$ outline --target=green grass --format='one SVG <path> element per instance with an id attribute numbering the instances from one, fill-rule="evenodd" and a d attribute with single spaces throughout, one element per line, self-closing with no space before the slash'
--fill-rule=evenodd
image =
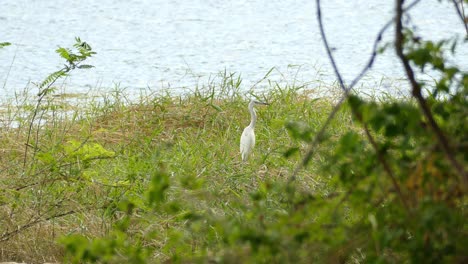
<path id="1" fill-rule="evenodd" d="M 325 121 L 333 106 L 334 97 L 321 98 L 316 96 L 323 92 L 305 88 L 272 86 L 270 91 L 258 95 L 271 104 L 266 107 L 257 107 L 258 119 L 256 130 L 257 143 L 253 154 L 246 164 L 241 163 L 239 148 L 240 134 L 251 118 L 247 110 L 248 101 L 230 81 L 198 89 L 183 95 L 176 95 L 167 93 L 146 95 L 131 100 L 120 90 L 75 105 L 64 98 L 49 98 L 41 107 L 38 115 L 43 120 L 35 123 L 31 132 L 31 142 L 25 159 L 25 144 L 34 104 L 24 101 L 20 106 L 11 101 L 3 107 L 0 143 L 0 233 L 0 261 L 23 261 L 27 262 L 64 261 L 64 246 L 57 242 L 70 235 L 81 235 L 90 239 L 114 235 L 116 227 L 125 219 L 131 222 L 123 230 L 126 241 L 150 250 L 148 258 L 157 261 L 172 259 L 206 257 L 215 259 L 228 256 L 246 260 L 253 249 L 246 244 L 237 245 L 234 241 L 244 234 L 239 229 L 257 225 L 259 220 L 275 224 L 285 213 L 287 195 L 281 186 L 286 185 L 306 148 L 307 142 L 291 137 L 287 127 L 291 126 L 306 139 L 312 137 Z M 324 195 L 335 190 L 327 175 L 319 175 L 320 167 L 336 139 L 354 126 L 347 108 L 341 110 L 327 131 L 327 146 L 320 145 L 306 170 L 300 172 L 297 179 L 298 191 Z M 283 155 L 291 149 L 299 150 L 287 158 Z M 135 210 L 127 208 L 130 203 Z M 164 189 L 166 180 L 169 188 Z"/>

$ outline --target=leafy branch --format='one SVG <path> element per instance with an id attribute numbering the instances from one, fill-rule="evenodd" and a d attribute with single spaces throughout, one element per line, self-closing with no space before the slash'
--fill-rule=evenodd
<path id="1" fill-rule="evenodd" d="M 75 52 L 66 48 L 60 47 L 55 51 L 66 61 L 64 67 L 46 77 L 38 86 L 39 90 L 37 102 L 33 112 L 28 131 L 23 162 L 23 171 L 26 167 L 27 157 L 29 147 L 33 147 L 35 152 L 37 151 L 38 137 L 39 129 L 37 129 L 35 142 L 34 146 L 31 146 L 30 141 L 34 123 L 35 123 L 41 104 L 45 96 L 54 92 L 53 84 L 59 79 L 67 76 L 72 70 L 79 69 L 85 69 L 92 68 L 92 65 L 80 64 L 96 53 L 92 49 L 90 45 L 83 41 L 79 37 L 75 37 L 75 43 L 73 46 L 76 50 Z"/>
<path id="2" fill-rule="evenodd" d="M 327 119 L 310 144 L 302 161 L 295 169 L 289 181 L 294 181 L 297 174 L 304 166 L 306 166 L 312 157 L 317 146 L 323 137 L 326 130 L 343 104 L 349 96 L 349 93 L 360 80 L 372 67 L 378 52 L 378 48 L 384 34 L 392 24 L 394 20 L 394 17 L 384 25 L 378 33 L 374 41 L 373 48 L 368 62 L 357 76 L 356 76 L 347 88 L 337 67 L 325 34 L 322 20 L 320 0 L 316 0 L 317 10 L 317 17 L 322 40 L 323 40 L 326 51 L 340 86 L 344 93 L 329 115 Z M 356 109 L 352 108 L 353 114 L 363 126 L 365 134 L 375 151 L 379 161 L 382 165 L 385 171 L 391 179 L 395 189 L 399 195 L 404 206 L 408 208 L 398 183 L 391 168 L 370 132 L 361 115 Z M 407 6 L 404 10 L 407 11 L 417 5 L 421 0 L 415 0 Z"/>
<path id="3" fill-rule="evenodd" d="M 12 44 L 9 42 L 0 42 L 0 49 L 6 47 L 6 46 L 10 46 Z"/>
<path id="4" fill-rule="evenodd" d="M 340 86 L 344 93 L 329 115 L 327 119 L 311 142 L 301 163 L 297 166 L 292 174 L 290 181 L 294 181 L 296 176 L 301 169 L 306 166 L 312 157 L 315 149 L 323 137 L 326 130 L 347 98 L 349 93 L 360 80 L 372 67 L 375 61 L 378 52 L 378 48 L 384 34 L 392 24 L 394 19 L 389 20 L 381 29 L 378 33 L 374 41 L 373 48 L 370 56 L 368 62 L 357 76 L 353 80 L 347 89 L 337 68 L 323 28 L 321 13 L 320 0 L 317 0 L 317 17 L 322 38 L 328 56 L 331 62 L 340 84 Z M 418 4 L 422 0 L 415 0 L 403 10 L 408 11 Z"/>
<path id="5" fill-rule="evenodd" d="M 404 53 L 405 38 L 403 32 L 404 29 L 402 21 L 403 10 L 402 6 L 403 4 L 403 0 L 398 0 L 396 1 L 395 36 L 395 48 L 397 56 L 399 57 L 404 67 L 406 74 L 411 85 L 413 97 L 416 99 L 424 115 L 429 123 L 430 128 L 436 136 L 438 143 L 442 149 L 447 159 L 457 171 L 465 188 L 468 186 L 468 175 L 461 164 L 457 160 L 448 139 L 437 123 L 425 99 L 422 94 L 422 90 L 421 86 L 417 81 L 415 75 L 408 58 Z"/>

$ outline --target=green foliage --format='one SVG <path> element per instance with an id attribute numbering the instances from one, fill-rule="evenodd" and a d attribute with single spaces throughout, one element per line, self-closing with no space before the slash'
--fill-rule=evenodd
<path id="1" fill-rule="evenodd" d="M 271 90 L 263 95 L 275 107 L 258 109 L 259 120 L 256 128 L 257 144 L 252 158 L 247 164 L 239 163 L 238 136 L 247 119 L 246 102 L 239 94 L 240 76 L 223 72 L 219 83 L 211 83 L 186 96 L 152 96 L 137 104 L 128 105 L 120 92 L 104 101 L 104 106 L 72 124 L 44 126 L 34 135 L 35 148 L 26 170 L 21 172 L 15 162 L 23 155 L 8 155 L 8 177 L 1 177 L 0 208 L 0 243 L 23 234 L 37 234 L 50 225 L 58 235 L 65 263 L 151 263 L 155 262 L 194 263 L 466 263 L 467 228 L 466 223 L 466 184 L 448 156 L 465 165 L 468 161 L 468 111 L 466 101 L 468 90 L 468 73 L 450 64 L 444 55 L 457 49 L 451 41 L 432 42 L 423 40 L 414 33 L 406 30 L 404 52 L 411 65 L 421 72 L 431 68 L 440 74 L 433 85 L 425 84 L 427 92 L 422 99 L 429 107 L 429 114 L 422 109 L 421 98 L 374 100 L 353 93 L 345 98 L 345 105 L 334 106 L 331 99 L 311 99 L 310 90 L 295 85 L 271 83 Z M 67 64 L 63 71 L 54 73 L 45 80 L 45 89 L 70 69 L 90 67 L 79 64 L 94 53 L 87 44 L 77 38 L 76 52 L 61 47 L 57 51 Z M 433 118 L 445 137 L 449 139 L 449 154 L 445 151 L 429 117 Z M 317 133 L 326 123 L 325 132 L 318 138 Z M 299 170 L 296 166 L 304 163 L 308 166 Z M 328 119 L 330 112 L 337 113 L 333 119 Z M 48 106 L 46 111 L 61 109 Z M 26 231 L 43 223 L 30 233 Z"/>
<path id="2" fill-rule="evenodd" d="M 165 192 L 169 187 L 169 176 L 165 173 L 158 171 L 151 177 L 150 186 L 148 187 L 147 196 L 147 200 L 150 206 L 159 204 L 160 203 L 164 202 L 165 198 Z"/>
<path id="3" fill-rule="evenodd" d="M 128 239 L 124 230 L 120 231 L 115 230 L 105 238 L 95 239 L 89 242 L 84 236 L 75 235 L 62 238 L 61 242 L 65 247 L 66 251 L 70 253 L 67 262 L 74 263 L 92 262 L 93 263 L 122 263 L 123 260 L 127 263 L 145 263 L 151 252 L 142 245 L 140 244 L 135 244 Z"/>
<path id="4" fill-rule="evenodd" d="M 183 117 L 184 130 L 175 137 L 192 138 L 192 143 L 176 140 L 172 143 L 176 154 L 152 159 L 157 168 L 132 176 L 132 181 L 148 177 L 143 191 L 137 188 L 125 193 L 124 206 L 117 206 L 116 214 L 125 214 L 124 221 L 116 221 L 111 233 L 100 237 L 72 236 L 62 239 L 70 259 L 77 261 L 107 262 L 168 260 L 172 262 L 259 263 L 402 263 L 449 263 L 462 261 L 465 257 L 464 245 L 468 243 L 466 225 L 466 190 L 460 177 L 442 150 L 419 104 L 412 98 L 404 99 L 374 101 L 352 94 L 346 100 L 347 104 L 338 109 L 338 118 L 330 123 L 327 132 L 320 138 L 316 139 L 318 129 L 324 124 L 327 116 L 311 116 L 321 108 L 321 100 L 302 99 L 297 90 L 277 89 L 266 96 L 278 104 L 278 112 L 269 111 L 267 120 L 277 129 L 290 134 L 286 139 L 271 131 L 258 130 L 258 139 L 265 144 L 266 134 L 274 141 L 270 145 L 282 145 L 276 155 L 267 152 L 262 160 L 267 172 L 255 169 L 259 162 L 243 167 L 238 167 L 222 154 L 229 150 L 233 140 L 225 137 L 230 128 L 223 114 L 231 108 L 229 99 L 224 104 L 215 100 L 216 93 L 199 94 L 198 100 L 211 111 L 212 119 L 203 121 L 204 129 L 200 130 L 198 123 L 187 115 Z M 442 55 L 446 47 L 445 42 L 430 44 L 419 39 L 420 43 L 407 45 L 408 58 L 423 71 L 429 65 L 444 73 L 434 86 L 435 92 L 446 92 L 443 98 L 431 92 L 426 99 L 434 117 L 453 147 L 453 155 L 459 160 L 467 161 L 466 148 L 468 138 L 465 73 L 448 64 Z M 306 170 L 300 171 L 294 181 L 284 177 L 276 177 L 271 164 L 290 164 L 307 155 L 307 151 L 313 151 Z M 449 79 L 450 93 L 437 87 L 443 78 Z M 213 132 L 217 142 L 232 142 L 218 146 L 209 141 L 208 131 Z M 319 143 L 311 150 L 304 147 L 312 142 Z M 287 118 L 294 107 L 295 111 L 295 119 Z M 190 121 L 197 124 L 193 130 Z M 166 106 L 164 113 L 171 113 Z M 190 98 L 191 105 L 197 99 Z M 207 150 L 199 150 L 205 144 Z M 145 230 L 142 236 L 138 230 Z M 126 241 L 133 241 L 129 246 Z"/>
<path id="5" fill-rule="evenodd" d="M 117 189 L 100 190 L 108 193 L 102 197 L 98 196 L 103 194 L 96 190 L 96 186 L 106 181 L 99 175 L 97 168 L 103 165 L 102 160 L 114 158 L 114 152 L 106 149 L 102 144 L 87 141 L 92 137 L 90 135 L 82 139 L 82 135 L 76 135 L 77 140 L 67 140 L 67 132 L 69 128 L 58 129 L 59 123 L 57 116 L 68 110 L 64 104 L 55 102 L 45 97 L 56 91 L 52 84 L 58 79 L 64 77 L 94 53 L 86 43 L 76 37 L 75 53 L 62 49 L 57 50 L 61 56 L 65 58 L 67 63 L 64 68 L 51 74 L 39 85 L 39 94 L 34 106 L 25 99 L 22 105 L 17 106 L 22 112 L 14 114 L 21 118 L 15 119 L 18 123 L 18 128 L 8 125 L 2 128 L 2 144 L 9 144 L 10 148 L 16 150 L 1 156 L 4 166 L 0 170 L 0 187 L 5 191 L 1 194 L 0 215 L 0 243 L 4 243 L 2 247 L 14 238 L 43 223 L 57 221 L 61 224 L 66 223 L 62 219 L 82 212 L 97 210 L 108 206 L 112 204 L 113 195 L 121 195 L 121 190 Z M 33 236 L 26 235 L 26 239 L 46 237 L 50 235 L 46 231 L 46 235 L 38 233 Z M 22 252 L 20 247 L 14 252 Z M 23 147 L 24 152 L 17 151 Z M 76 219 L 79 223 L 84 219 Z M 47 243 L 41 246 L 47 248 Z M 36 258 L 29 261 L 36 262 Z"/>
<path id="6" fill-rule="evenodd" d="M 73 160 L 78 160 L 81 162 L 86 162 L 95 159 L 105 158 L 109 158 L 114 157 L 115 153 L 112 151 L 105 150 L 103 146 L 97 143 L 93 143 L 81 142 L 74 140 L 69 140 L 65 146 L 64 144 L 64 149 L 67 155 L 68 159 Z"/>
<path id="7" fill-rule="evenodd" d="M 75 48 L 75 52 L 67 48 L 59 47 L 56 51 L 66 62 L 63 68 L 53 73 L 48 76 L 39 84 L 39 88 L 43 90 L 38 94 L 41 95 L 46 94 L 52 92 L 50 86 L 58 79 L 66 76 L 72 70 L 76 68 L 81 69 L 88 69 L 93 67 L 92 65 L 80 64 L 84 61 L 90 57 L 96 54 L 92 49 L 90 45 L 83 41 L 78 37 L 75 38 L 75 44 L 72 46 Z"/>
<path id="8" fill-rule="evenodd" d="M 375 241 L 378 251 L 374 253 L 376 258 L 384 250 L 392 249 L 393 254 L 399 251 L 398 257 L 410 256 L 413 262 L 439 262 L 450 256 L 459 256 L 461 251 L 455 249 L 463 243 L 464 238 L 460 233 L 463 227 L 461 219 L 465 217 L 460 210 L 463 206 L 463 187 L 459 185 L 458 178 L 455 172 L 439 149 L 433 135 L 416 105 L 407 102 L 384 104 L 378 105 L 361 101 L 355 97 L 350 97 L 350 105 L 355 108 L 371 114 L 363 114 L 363 120 L 382 136 L 379 142 L 380 150 L 391 167 L 397 185 L 404 191 L 399 195 L 389 190 L 396 185 L 381 179 L 386 173 L 377 167 L 362 166 L 366 163 L 361 161 L 351 168 L 340 166 L 343 171 L 355 171 L 367 167 L 366 178 L 375 182 L 374 186 L 386 186 L 383 194 L 375 194 L 377 202 L 379 196 L 386 197 L 385 207 L 381 209 L 377 206 L 377 222 L 383 228 L 378 230 L 379 240 Z M 458 129 L 446 127 L 446 133 L 450 133 L 452 140 L 459 143 L 466 142 L 466 125 L 456 121 Z M 356 152 L 356 148 L 344 152 L 344 156 L 351 157 L 355 161 L 360 160 L 354 156 L 362 156 L 367 155 L 366 160 L 373 158 L 374 164 L 378 163 L 375 155 L 369 155 L 367 151 Z M 438 106 L 447 110 L 452 109 L 453 105 L 447 102 L 437 102 Z M 440 121 L 448 121 L 454 117 L 448 115 Z M 405 208 L 399 200 L 403 200 L 409 207 Z M 366 199 L 371 202 L 373 195 L 367 195 Z M 405 246 L 399 244 L 402 238 L 405 242 Z M 454 110 L 453 116 L 462 114 Z M 427 225 L 427 221 L 431 222 L 431 226 Z M 443 219 L 438 217 L 444 215 Z M 385 260 L 390 261 L 392 257 Z M 465 127 L 460 129 L 460 125 Z M 399 234 L 395 239 L 395 234 Z"/>
<path id="9" fill-rule="evenodd" d="M 11 43 L 7 42 L 0 42 L 0 49 L 11 45 Z"/>
<path id="10" fill-rule="evenodd" d="M 287 123 L 286 122 L 286 127 L 290 133 L 292 138 L 298 139 L 302 141 L 308 142 L 312 142 L 313 132 L 312 130 L 306 123 L 302 122 L 295 122 L 291 121 Z"/>

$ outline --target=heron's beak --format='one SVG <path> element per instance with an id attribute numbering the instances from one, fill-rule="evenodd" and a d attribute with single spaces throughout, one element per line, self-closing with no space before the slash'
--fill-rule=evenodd
<path id="1" fill-rule="evenodd" d="M 259 101 L 255 101 L 254 100 L 255 104 L 265 105 L 269 105 L 269 103 Z"/>

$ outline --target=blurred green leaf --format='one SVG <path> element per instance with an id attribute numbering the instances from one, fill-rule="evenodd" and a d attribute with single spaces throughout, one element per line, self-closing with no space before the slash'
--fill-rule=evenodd
<path id="1" fill-rule="evenodd" d="M 0 49 L 11 45 L 11 43 L 9 42 L 0 42 Z"/>

